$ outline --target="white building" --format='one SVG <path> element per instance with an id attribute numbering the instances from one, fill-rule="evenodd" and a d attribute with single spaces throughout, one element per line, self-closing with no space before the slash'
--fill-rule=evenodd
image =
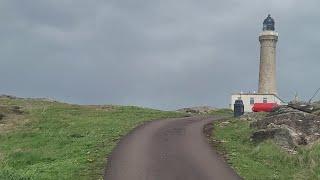
<path id="1" fill-rule="evenodd" d="M 255 102 L 256 103 L 276 103 L 280 105 L 284 104 L 284 100 L 283 102 L 277 95 L 273 94 L 266 94 L 248 93 L 239 93 L 235 94 L 232 94 L 231 99 L 230 109 L 234 110 L 234 104 L 235 100 L 242 100 L 244 105 L 244 111 L 247 112 L 252 112 L 252 108 Z"/>

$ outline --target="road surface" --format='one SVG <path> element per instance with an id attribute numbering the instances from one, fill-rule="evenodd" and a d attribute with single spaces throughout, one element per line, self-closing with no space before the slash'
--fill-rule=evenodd
<path id="1" fill-rule="evenodd" d="M 231 180 L 240 178 L 217 153 L 208 142 L 203 132 L 203 126 L 211 121 L 215 120 L 214 118 L 196 117 L 180 118 L 154 121 L 141 126 L 136 129 L 121 140 L 109 158 L 104 177 L 107 180 Z"/>

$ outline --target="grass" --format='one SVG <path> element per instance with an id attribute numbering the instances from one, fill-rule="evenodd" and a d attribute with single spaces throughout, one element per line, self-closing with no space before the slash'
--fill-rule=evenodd
<path id="1" fill-rule="evenodd" d="M 228 117 L 233 115 L 233 111 L 231 109 L 225 108 L 221 108 L 223 109 L 218 109 L 210 111 L 209 114 L 209 115 L 222 116 L 226 116 Z"/>
<path id="2" fill-rule="evenodd" d="M 39 179 L 101 179 L 107 159 L 106 159 L 121 137 L 129 132 L 135 127 L 147 121 L 158 119 L 183 116 L 183 114 L 129 106 L 87 106 L 73 105 L 56 102 L 51 102 L 42 100 L 26 99 L 18 99 L 0 98 L 0 106 L 20 106 L 25 113 L 21 115 L 8 114 L 5 121 L 0 121 L 0 149 L 0 179 L 12 180 Z"/>
<path id="3" fill-rule="evenodd" d="M 253 180 L 276 179 L 320 179 L 320 145 L 316 144 L 312 146 L 299 148 L 297 150 L 297 154 L 290 154 L 275 144 L 273 141 L 269 140 L 256 144 L 250 141 L 250 136 L 254 129 L 249 128 L 249 122 L 232 118 L 228 123 L 216 122 L 214 125 L 214 130 L 212 139 L 220 141 L 222 143 L 217 143 L 218 150 L 226 154 L 228 161 L 243 179 Z"/>

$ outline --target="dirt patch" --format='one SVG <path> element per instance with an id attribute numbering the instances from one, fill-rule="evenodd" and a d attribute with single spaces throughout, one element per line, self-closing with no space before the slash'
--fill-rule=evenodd
<path id="1" fill-rule="evenodd" d="M 101 110 L 109 112 L 110 111 L 114 111 L 115 109 L 115 107 L 111 105 L 85 105 L 85 107 L 90 108 L 97 110 Z"/>
<path id="2" fill-rule="evenodd" d="M 24 124 L 24 123 L 28 122 L 28 119 L 24 118 L 26 117 L 22 115 L 9 115 L 4 118 L 4 119 L 0 121 L 0 133 L 4 133 L 15 129 L 20 125 Z"/>
<path id="3" fill-rule="evenodd" d="M 17 126 L 26 122 L 26 116 L 24 115 L 28 114 L 23 110 L 23 108 L 19 106 L 0 106 L 0 133 L 2 133 L 7 132 L 16 128 Z"/>
<path id="4" fill-rule="evenodd" d="M 1 113 L 0 114 L 0 122 L 5 116 L 5 115 Z"/>
<path id="5" fill-rule="evenodd" d="M 103 105 L 105 106 L 100 106 L 100 110 L 101 109 L 105 111 L 113 111 L 115 109 L 114 106 L 108 105 Z"/>
<path id="6" fill-rule="evenodd" d="M 24 113 L 23 108 L 19 106 L 6 106 L 0 105 L 0 113 L 5 116 L 7 114 L 15 114 L 19 115 Z"/>

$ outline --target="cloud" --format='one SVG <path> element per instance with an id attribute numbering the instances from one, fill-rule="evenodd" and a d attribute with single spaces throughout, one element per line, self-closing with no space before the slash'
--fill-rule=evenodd
<path id="1" fill-rule="evenodd" d="M 180 107 L 204 104 L 221 107 L 228 106 L 230 93 L 241 91 L 253 91 L 257 89 L 259 57 L 259 48 L 258 35 L 262 27 L 262 21 L 270 12 L 276 21 L 276 28 L 280 35 L 277 54 L 278 82 L 280 96 L 288 100 L 297 92 L 304 98 L 310 97 L 319 85 L 314 79 L 319 71 L 318 51 L 320 36 L 318 32 L 320 25 L 316 23 L 320 15 L 318 11 L 319 2 L 315 1 L 302 2 L 295 0 L 275 1 L 237 1 L 233 0 L 223 1 L 197 1 L 193 0 L 181 1 L 152 1 L 142 0 L 132 1 L 126 0 L 120 1 L 112 0 L 108 1 L 58 0 L 23 2 L 15 0 L 0 1 L 1 38 L 0 47 L 1 60 L 0 67 L 0 92 L 22 96 L 49 97 L 73 103 L 96 104 L 129 104 L 164 109 L 174 109 Z"/>

